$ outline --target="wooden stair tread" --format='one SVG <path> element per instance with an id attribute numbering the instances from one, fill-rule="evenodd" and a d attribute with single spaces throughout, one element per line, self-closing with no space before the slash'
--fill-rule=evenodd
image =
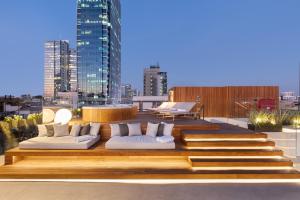
<path id="1" fill-rule="evenodd" d="M 251 150 L 246 149 L 248 150 L 243 149 L 239 150 L 229 149 L 210 149 L 212 150 L 204 149 L 201 149 L 197 150 L 190 150 L 189 152 L 189 156 L 259 156 L 283 156 L 283 151 L 275 149 L 273 150 L 263 150 L 265 149 L 259 150 L 255 149 Z"/>
<path id="2" fill-rule="evenodd" d="M 206 139 L 213 138 L 222 139 L 226 138 L 231 139 L 248 139 L 246 138 L 255 139 L 265 139 L 268 137 L 267 134 L 261 133 L 230 133 L 222 134 L 204 133 L 198 133 L 200 134 L 194 133 L 182 133 L 182 137 L 184 140 L 187 139 Z"/>
<path id="3" fill-rule="evenodd" d="M 285 167 L 291 167 L 293 166 L 293 162 L 287 159 L 251 159 L 247 158 L 233 159 L 207 159 L 191 158 L 190 160 L 192 167 L 210 167 L 208 166 L 215 167 L 262 167 L 260 166 L 269 167 L 276 167 L 280 166 Z"/>
<path id="4" fill-rule="evenodd" d="M 262 147 L 269 146 L 274 147 L 275 145 L 276 144 L 272 141 L 187 141 L 189 142 L 184 142 L 187 147 Z"/>
<path id="5" fill-rule="evenodd" d="M 245 158 L 234 158 L 230 159 L 226 158 L 216 158 L 218 159 L 212 158 L 191 158 L 190 160 L 193 162 L 291 162 L 291 160 L 285 158 L 275 159 L 271 158 L 263 159 L 249 158 L 251 159 Z"/>

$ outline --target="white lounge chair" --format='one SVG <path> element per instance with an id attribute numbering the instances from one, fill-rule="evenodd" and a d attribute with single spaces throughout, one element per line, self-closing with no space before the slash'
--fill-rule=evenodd
<path id="1" fill-rule="evenodd" d="M 155 108 L 148 109 L 154 112 L 155 113 L 163 112 L 164 111 L 168 111 L 177 104 L 174 102 L 163 102 L 159 107 Z"/>
<path id="2" fill-rule="evenodd" d="M 166 111 L 162 111 L 161 114 L 164 117 L 162 118 L 168 117 L 172 117 L 174 122 L 176 116 L 187 115 L 193 114 L 192 111 L 196 104 L 195 102 L 177 102 L 175 106 L 171 109 Z"/>

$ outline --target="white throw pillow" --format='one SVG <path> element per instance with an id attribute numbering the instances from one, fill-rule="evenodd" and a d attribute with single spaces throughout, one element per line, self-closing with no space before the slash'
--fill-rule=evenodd
<path id="1" fill-rule="evenodd" d="M 38 125 L 38 137 L 47 137 L 48 136 L 47 133 L 47 129 L 45 125 Z"/>
<path id="2" fill-rule="evenodd" d="M 121 134 L 119 124 L 110 124 L 111 132 L 111 137 L 117 136 L 121 136 Z"/>
<path id="3" fill-rule="evenodd" d="M 69 133 L 69 126 L 68 124 L 60 125 L 56 125 L 55 123 L 54 128 L 54 137 L 62 137 L 71 135 Z"/>
<path id="4" fill-rule="evenodd" d="M 139 123 L 135 124 L 128 124 L 129 136 L 141 136 L 142 134 L 141 128 L 141 124 Z"/>
<path id="5" fill-rule="evenodd" d="M 90 130 L 89 134 L 93 136 L 98 136 L 101 125 L 100 123 L 92 123 L 91 121 L 90 126 Z"/>
<path id="6" fill-rule="evenodd" d="M 146 135 L 148 136 L 155 137 L 157 136 L 157 132 L 158 130 L 159 124 L 154 124 L 149 122 L 147 125 Z"/>
<path id="7" fill-rule="evenodd" d="M 175 124 L 170 124 L 164 123 L 164 130 L 163 135 L 166 136 L 172 136 L 172 132 L 174 125 Z"/>
<path id="8" fill-rule="evenodd" d="M 82 126 L 78 124 L 74 124 L 72 127 L 70 134 L 70 135 L 74 137 L 78 137 L 80 133 L 81 127 Z"/>

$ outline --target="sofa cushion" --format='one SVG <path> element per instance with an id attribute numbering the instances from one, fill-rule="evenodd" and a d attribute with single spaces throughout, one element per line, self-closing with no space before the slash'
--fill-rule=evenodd
<path id="1" fill-rule="evenodd" d="M 119 124 L 120 134 L 120 136 L 128 136 L 129 134 L 129 128 L 127 124 Z"/>
<path id="2" fill-rule="evenodd" d="M 110 124 L 111 132 L 111 137 L 117 136 L 121 136 L 119 124 Z"/>
<path id="3" fill-rule="evenodd" d="M 164 134 L 164 124 L 162 123 L 160 123 L 158 127 L 157 136 L 163 136 Z"/>
<path id="4" fill-rule="evenodd" d="M 38 137 L 47 137 L 48 136 L 47 133 L 47 129 L 45 125 L 37 125 L 38 129 Z"/>
<path id="5" fill-rule="evenodd" d="M 81 136 L 86 135 L 88 135 L 90 131 L 90 125 L 89 124 L 84 126 L 83 126 L 80 131 L 79 135 Z"/>
<path id="6" fill-rule="evenodd" d="M 173 142 L 163 143 L 157 141 L 155 137 L 153 137 L 144 135 L 142 136 L 128 136 L 122 137 L 118 136 L 110 138 L 106 143 L 105 146 L 106 149 L 175 149 L 175 144 L 173 140 Z"/>
<path id="7" fill-rule="evenodd" d="M 87 149 L 92 146 L 97 142 L 100 140 L 100 136 L 95 137 L 94 135 L 90 140 L 86 140 L 79 143 L 76 137 L 70 136 L 66 136 L 64 137 L 36 137 L 19 143 L 19 148 L 22 149 Z"/>
<path id="8" fill-rule="evenodd" d="M 146 135 L 148 136 L 155 137 L 157 136 L 159 124 L 154 124 L 149 122 L 147 125 Z"/>
<path id="9" fill-rule="evenodd" d="M 101 124 L 99 123 L 92 123 L 91 121 L 90 125 L 90 129 L 89 134 L 93 136 L 97 136 L 99 133 L 100 128 Z"/>
<path id="10" fill-rule="evenodd" d="M 54 124 L 49 124 L 45 125 L 45 126 L 47 130 L 47 137 L 53 137 L 54 135 Z"/>
<path id="11" fill-rule="evenodd" d="M 169 124 L 165 123 L 164 126 L 163 136 L 172 136 L 172 129 L 173 131 L 174 124 Z"/>
<path id="12" fill-rule="evenodd" d="M 81 128 L 81 125 L 79 124 L 74 124 L 72 127 L 70 134 L 71 136 L 75 137 L 79 136 Z"/>
<path id="13" fill-rule="evenodd" d="M 69 133 L 69 128 L 68 124 L 60 125 L 56 124 L 52 127 L 54 127 L 54 137 L 62 137 L 71 135 Z"/>
<path id="14" fill-rule="evenodd" d="M 141 124 L 140 123 L 137 123 L 133 124 L 128 124 L 129 136 L 138 136 L 142 135 L 141 126 Z"/>

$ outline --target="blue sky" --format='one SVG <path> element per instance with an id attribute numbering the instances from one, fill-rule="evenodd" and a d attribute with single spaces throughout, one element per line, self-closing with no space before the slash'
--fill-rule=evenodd
<path id="1" fill-rule="evenodd" d="M 300 14 L 299 10 L 300 1 L 294 0 L 198 0 L 121 0 L 122 4 L 122 83 L 129 83 L 138 88 L 142 88 L 142 78 L 143 68 L 159 62 L 163 71 L 167 71 L 169 78 L 169 86 L 182 85 L 205 86 L 238 85 L 279 85 L 282 91 L 291 90 L 298 91 L 298 68 L 300 60 Z M 0 86 L 0 95 L 9 94 L 18 95 L 26 93 L 37 94 L 42 94 L 43 86 L 43 43 L 48 40 L 57 39 L 68 39 L 75 47 L 76 31 L 76 0 L 18 0 L 16 1 L 2 1 L 0 8 L 1 39 L 0 52 L 0 65 L 1 71 Z"/>

